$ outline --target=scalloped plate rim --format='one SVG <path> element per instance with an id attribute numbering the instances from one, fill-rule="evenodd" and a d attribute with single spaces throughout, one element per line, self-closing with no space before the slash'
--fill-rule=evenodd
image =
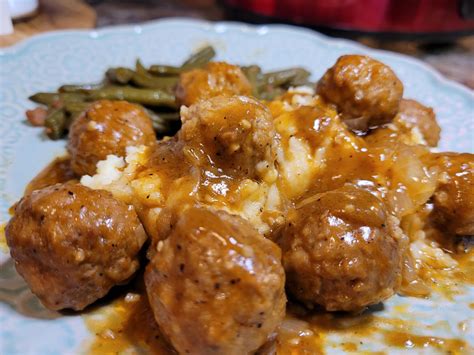
<path id="1" fill-rule="evenodd" d="M 108 26 L 96 29 L 75 29 L 57 30 L 45 33 L 37 34 L 11 46 L 0 48 L 0 57 L 15 55 L 30 46 L 41 41 L 45 41 L 49 38 L 65 35 L 87 35 L 93 39 L 96 39 L 108 34 L 115 34 L 120 31 L 131 32 L 136 32 L 138 36 L 145 29 L 152 28 L 161 24 L 175 24 L 194 25 L 218 32 L 225 32 L 231 29 L 236 29 L 243 33 L 248 32 L 258 35 L 264 35 L 269 30 L 280 30 L 312 36 L 322 42 L 332 45 L 338 45 L 358 49 L 366 52 L 390 56 L 416 66 L 429 73 L 438 81 L 443 84 L 462 91 L 474 99 L 474 91 L 459 83 L 445 77 L 432 67 L 420 60 L 404 54 L 378 49 L 374 49 L 354 41 L 346 39 L 330 37 L 308 28 L 285 24 L 272 24 L 256 25 L 233 21 L 219 21 L 215 22 L 204 20 L 179 17 L 171 17 L 144 22 L 137 24 L 131 24 Z"/>

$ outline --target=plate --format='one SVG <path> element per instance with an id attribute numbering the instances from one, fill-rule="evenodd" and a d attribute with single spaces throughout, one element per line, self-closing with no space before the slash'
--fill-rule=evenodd
<path id="1" fill-rule="evenodd" d="M 474 95 L 472 91 L 445 79 L 421 62 L 402 55 L 369 49 L 351 41 L 331 39 L 310 30 L 281 25 L 255 26 L 225 22 L 213 23 L 181 19 L 166 19 L 140 25 L 114 27 L 93 31 L 62 31 L 34 37 L 15 46 L 0 50 L 0 221 L 5 222 L 9 219 L 8 208 L 20 198 L 27 182 L 51 160 L 64 152 L 64 141 L 53 142 L 45 138 L 38 129 L 25 124 L 24 111 L 35 106 L 26 98 L 35 92 L 54 90 L 63 83 L 98 82 L 107 68 L 113 66 L 132 66 L 138 56 L 145 64 L 158 63 L 179 64 L 194 50 L 206 43 L 212 44 L 217 50 L 217 59 L 245 65 L 255 63 L 267 71 L 292 66 L 302 66 L 312 71 L 314 81 L 343 54 L 354 53 L 368 54 L 391 66 L 404 84 L 406 97 L 415 99 L 435 109 L 442 131 L 440 150 L 474 152 Z M 0 292 L 0 354 L 61 354 L 82 352 L 90 336 L 80 315 L 56 315 L 46 312 L 34 318 L 25 315 L 28 307 L 39 307 L 35 299 L 31 304 L 23 302 L 30 295 L 22 282 L 9 282 L 9 290 Z M 404 298 L 396 296 L 385 302 L 380 314 L 422 324 L 416 331 L 420 334 L 462 339 L 472 346 L 474 342 L 473 287 L 467 287 L 459 294 L 453 295 L 451 300 L 435 295 L 429 299 Z M 407 352 L 406 348 L 391 348 L 375 338 L 358 348 L 373 351 Z M 346 340 L 339 334 L 328 334 L 325 347 L 337 353 L 345 350 L 340 345 Z M 3 264 L 0 282 L 5 286 L 5 279 L 17 276 L 7 266 L 8 254 L 0 252 L 0 260 Z M 414 352 L 432 353 L 438 347 L 414 348 Z"/>

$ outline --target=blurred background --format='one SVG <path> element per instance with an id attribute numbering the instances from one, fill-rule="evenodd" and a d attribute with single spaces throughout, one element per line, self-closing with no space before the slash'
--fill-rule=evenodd
<path id="1" fill-rule="evenodd" d="M 474 90 L 474 0 L 173 0 L 0 0 L 0 11 L 5 12 L 4 8 L 9 2 L 11 14 L 16 18 L 13 23 L 13 33 L 6 35 L 0 35 L 0 47 L 8 46 L 32 35 L 42 32 L 67 28 L 90 28 L 121 24 L 137 23 L 167 17 L 187 17 L 217 21 L 222 20 L 241 21 L 260 24 L 265 23 L 286 23 L 309 27 L 331 36 L 349 38 L 360 42 L 371 47 L 400 52 L 422 59 L 446 76 Z M 24 12 L 15 13 L 16 7 L 22 8 Z M 33 3 L 39 3 L 37 7 L 27 7 Z M 6 23 L 1 23 L 3 30 Z"/>

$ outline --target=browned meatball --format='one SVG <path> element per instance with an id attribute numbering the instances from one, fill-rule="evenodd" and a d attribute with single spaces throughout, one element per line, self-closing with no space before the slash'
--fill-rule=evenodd
<path id="1" fill-rule="evenodd" d="M 67 148 L 71 156 L 71 165 L 74 172 L 79 175 L 93 175 L 96 171 L 96 165 L 98 161 L 106 159 L 107 155 L 112 154 L 125 157 L 127 146 L 153 145 L 156 139 L 151 120 L 141 107 L 124 101 L 113 101 L 103 100 L 93 103 L 88 110 L 73 122 L 70 130 Z"/>
<path id="2" fill-rule="evenodd" d="M 439 168 L 440 172 L 439 179 L 439 184 L 433 197 L 434 205 L 434 211 L 433 216 L 437 224 L 443 229 L 449 233 L 461 235 L 474 235 L 474 154 L 465 153 L 461 154 L 455 153 L 440 153 L 433 156 L 433 165 Z"/>
<path id="3" fill-rule="evenodd" d="M 284 317 L 286 300 L 284 289 L 284 272 L 281 262 L 280 250 L 274 243 L 260 235 L 243 219 L 224 212 L 215 212 L 202 208 L 195 207 L 182 212 L 168 239 L 158 244 L 156 252 L 146 269 L 145 279 L 148 296 L 158 324 L 179 353 L 206 354 L 248 354 L 258 349 L 271 336 Z"/>
<path id="4" fill-rule="evenodd" d="M 347 185 L 339 189 L 329 192 L 315 195 L 302 202 L 300 206 L 290 214 L 288 225 L 283 232 L 282 241 L 283 261 L 287 278 L 287 291 L 296 299 L 309 306 L 316 304 L 323 306 L 327 311 L 358 311 L 369 305 L 377 303 L 391 296 L 399 286 L 401 281 L 401 266 L 402 236 L 393 217 L 389 217 L 382 202 L 369 192 L 351 185 Z"/>
<path id="5" fill-rule="evenodd" d="M 392 70 L 384 64 L 367 56 L 357 55 L 346 55 L 340 57 L 332 67 L 328 69 L 317 85 L 317 93 L 330 102 L 335 104 L 341 113 L 346 124 L 353 129 L 365 131 L 370 127 L 377 126 L 391 121 L 397 113 L 403 94 L 403 85 Z"/>
<path id="6" fill-rule="evenodd" d="M 244 74 L 238 66 L 233 65 L 223 62 L 211 62 L 203 68 L 196 69 L 182 73 L 176 91 L 176 95 L 180 104 L 189 106 L 201 100 L 211 98 L 220 95 L 250 95 L 252 91 L 251 85 Z"/>
<path id="7" fill-rule="evenodd" d="M 435 114 L 432 108 L 425 106 L 414 100 L 402 99 L 400 105 L 399 113 L 397 115 L 394 122 L 397 126 L 405 126 L 408 128 L 417 128 L 429 146 L 436 147 L 439 141 L 441 129 L 436 120 Z"/>
<path id="8" fill-rule="evenodd" d="M 201 101 L 188 109 L 182 110 L 183 125 L 179 133 L 179 139 L 193 150 L 193 156 L 200 160 L 200 165 L 210 163 L 218 167 L 228 174 L 235 175 L 244 175 L 251 178 L 265 175 L 266 172 L 274 166 L 275 154 L 273 143 L 276 135 L 272 117 L 268 109 L 256 100 L 245 96 L 219 96 L 208 100 Z"/>
<path id="9" fill-rule="evenodd" d="M 133 208 L 113 198 L 109 191 L 93 190 L 76 183 L 58 184 L 35 191 L 25 197 L 17 204 L 14 215 L 6 227 L 6 239 L 17 270 L 27 282 L 30 288 L 47 308 L 54 310 L 69 308 L 76 310 L 80 310 L 106 294 L 112 286 L 126 282 L 140 266 L 137 255 L 147 237 Z"/>

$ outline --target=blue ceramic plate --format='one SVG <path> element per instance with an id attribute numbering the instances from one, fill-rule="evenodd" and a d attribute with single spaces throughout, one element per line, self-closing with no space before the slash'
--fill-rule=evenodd
<path id="1" fill-rule="evenodd" d="M 217 59 L 242 64 L 256 63 L 266 70 L 302 65 L 311 71 L 315 81 L 341 55 L 351 53 L 369 54 L 391 66 L 405 85 L 405 97 L 413 98 L 434 108 L 442 128 L 441 150 L 474 152 L 474 95 L 472 91 L 445 79 L 419 61 L 397 54 L 369 49 L 349 41 L 331 39 L 311 31 L 288 26 L 274 25 L 257 27 L 236 23 L 211 23 L 180 19 L 170 19 L 134 26 L 115 27 L 94 31 L 63 31 L 35 37 L 10 48 L 0 49 L 0 222 L 6 222 L 9 217 L 7 211 L 10 205 L 20 198 L 27 182 L 51 160 L 64 152 L 64 141 L 53 142 L 45 138 L 40 131 L 25 124 L 24 111 L 35 106 L 26 98 L 35 92 L 54 90 L 63 83 L 99 82 L 106 68 L 113 66 L 132 66 L 138 56 L 145 64 L 158 63 L 179 64 L 194 50 L 207 42 L 217 49 Z M 21 282 L 6 282 L 4 278 L 16 279 L 14 274 L 8 274 L 7 264 L 3 264 L 1 286 L 9 285 L 10 291 L 0 294 L 0 354 L 60 354 L 81 352 L 90 336 L 80 316 L 56 316 L 48 312 L 41 313 L 36 317 L 25 316 L 28 307 L 38 307 L 34 299 L 29 303 L 23 301 L 30 295 Z M 416 330 L 420 334 L 462 339 L 473 346 L 474 320 L 472 307 L 474 289 L 467 288 L 450 301 L 435 295 L 430 299 L 421 299 L 394 297 L 386 303 L 382 315 L 408 321 L 414 320 L 423 325 Z M 407 349 L 389 348 L 375 338 L 363 344 L 358 350 L 403 352 Z M 341 334 L 326 337 L 328 351 L 343 352 Z M 435 346 L 412 351 L 430 353 L 438 351 Z M 0 263 L 8 260 L 8 254 L 0 252 Z"/>

